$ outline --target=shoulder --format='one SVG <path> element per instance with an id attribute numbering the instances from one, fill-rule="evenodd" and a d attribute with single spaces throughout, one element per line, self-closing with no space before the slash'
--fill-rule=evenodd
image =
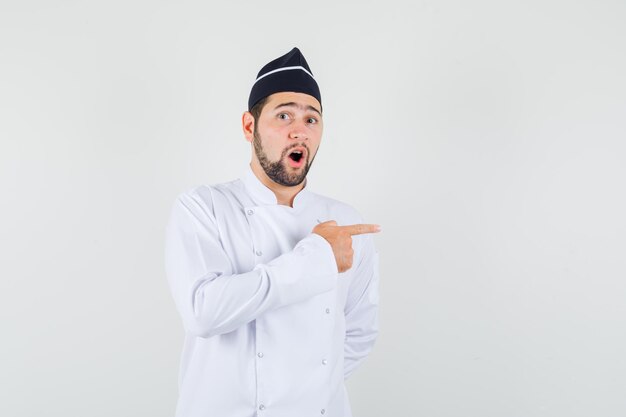
<path id="1" fill-rule="evenodd" d="M 315 193 L 311 192 L 317 204 L 322 204 L 327 208 L 329 216 L 336 216 L 337 218 L 326 220 L 336 220 L 339 225 L 361 223 L 363 222 L 363 217 L 360 212 L 352 205 L 346 202 L 333 198 Z"/>
<path id="2" fill-rule="evenodd" d="M 199 220 L 208 218 L 215 220 L 215 208 L 221 205 L 222 201 L 225 201 L 239 190 L 242 185 L 240 179 L 227 182 L 214 184 L 204 184 L 191 187 L 179 193 L 175 198 L 173 210 L 176 212 L 186 212 Z"/>

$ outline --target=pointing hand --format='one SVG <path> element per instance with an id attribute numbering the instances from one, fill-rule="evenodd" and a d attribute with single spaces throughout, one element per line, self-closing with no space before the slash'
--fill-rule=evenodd
<path id="1" fill-rule="evenodd" d="M 339 273 L 344 272 L 352 267 L 354 252 L 352 248 L 352 235 L 356 235 L 368 233 L 376 233 L 381 231 L 380 226 L 375 224 L 357 224 L 342 226 L 338 226 L 335 220 L 331 220 L 319 224 L 315 226 L 312 232 L 318 234 L 326 239 L 331 245 L 337 264 Z"/>

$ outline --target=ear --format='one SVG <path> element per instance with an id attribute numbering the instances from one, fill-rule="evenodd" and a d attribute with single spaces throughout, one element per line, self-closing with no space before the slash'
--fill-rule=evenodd
<path id="1" fill-rule="evenodd" d="M 254 122 L 255 124 L 254 118 L 250 112 L 247 111 L 242 114 L 242 127 L 244 135 L 247 141 L 251 143 L 253 142 L 254 130 Z"/>

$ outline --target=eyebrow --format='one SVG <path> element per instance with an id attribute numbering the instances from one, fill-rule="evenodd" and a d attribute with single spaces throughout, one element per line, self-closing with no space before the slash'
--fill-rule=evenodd
<path id="1" fill-rule="evenodd" d="M 314 111 L 320 115 L 321 117 L 321 114 L 319 110 L 318 110 L 314 107 L 310 105 L 304 106 L 300 104 L 293 102 L 286 102 L 288 103 L 283 103 L 278 105 L 273 109 L 276 110 L 283 107 L 296 107 L 300 109 L 305 109 L 305 108 L 309 110 Z"/>

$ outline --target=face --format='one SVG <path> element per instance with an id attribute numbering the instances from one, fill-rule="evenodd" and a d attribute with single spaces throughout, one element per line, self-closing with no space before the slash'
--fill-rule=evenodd
<path id="1" fill-rule="evenodd" d="M 253 128 L 251 137 L 257 161 L 271 180 L 284 186 L 296 186 L 303 182 L 313 162 L 319 147 L 323 128 L 320 104 L 314 97 L 302 93 L 288 92 L 281 92 L 270 96 Z"/>

